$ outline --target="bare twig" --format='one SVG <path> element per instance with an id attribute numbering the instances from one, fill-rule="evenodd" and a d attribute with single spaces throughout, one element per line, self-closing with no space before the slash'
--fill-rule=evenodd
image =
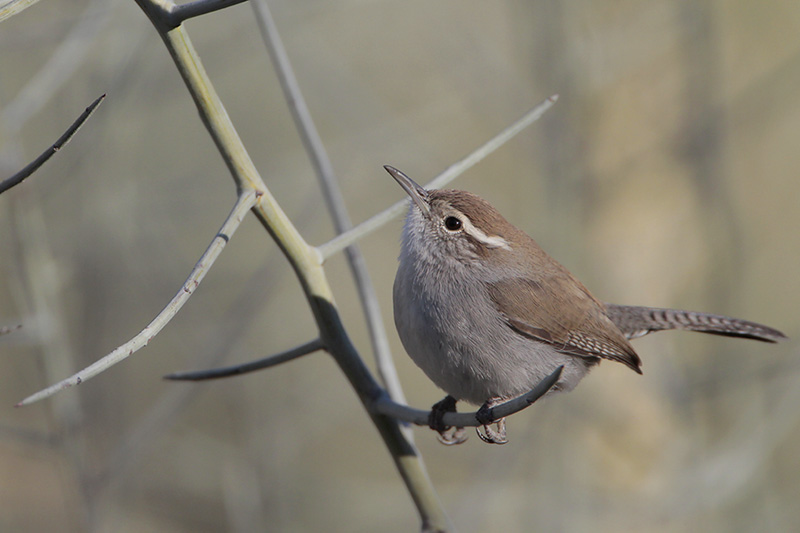
<path id="1" fill-rule="evenodd" d="M 555 371 L 538 383 L 530 392 L 496 406 L 492 410 L 492 418 L 499 419 L 520 411 L 530 406 L 549 391 L 557 382 L 560 377 L 563 367 L 558 367 Z M 421 426 L 428 426 L 430 412 L 411 408 L 394 402 L 386 396 L 382 396 L 375 401 L 374 408 L 376 412 L 413 424 Z M 476 412 L 470 413 L 461 413 L 449 412 L 444 415 L 443 419 L 444 425 L 458 427 L 476 427 L 482 425 L 476 418 Z"/>
<path id="2" fill-rule="evenodd" d="M 178 292 L 165 308 L 140 333 L 99 360 L 74 375 L 28 397 L 16 405 L 18 407 L 30 404 L 48 397 L 68 387 L 80 384 L 120 362 L 148 344 L 178 312 L 186 302 L 206 275 L 245 216 L 255 203 L 258 197 L 255 191 L 247 190 L 238 198 L 234 207 L 219 231 Z"/>
<path id="3" fill-rule="evenodd" d="M 164 379 L 179 381 L 198 381 L 215 379 L 240 375 L 270 367 L 293 360 L 305 355 L 324 349 L 324 346 L 321 340 L 318 338 L 291 349 L 267 357 L 243 364 L 207 370 L 179 372 L 165 375 Z"/>
<path id="4" fill-rule="evenodd" d="M 178 25 L 190 18 L 203 15 L 235 5 L 247 1 L 245 0 L 197 0 L 179 5 L 174 5 L 170 11 L 173 24 Z"/>
<path id="5" fill-rule="evenodd" d="M 271 57 L 288 106 L 322 188 L 323 196 L 332 215 L 336 232 L 340 234 L 351 229 L 352 225 L 339 184 L 331 162 L 306 103 L 271 13 L 265 0 L 253 0 L 251 4 L 255 12 L 261 33 Z M 397 402 L 405 403 L 405 398 L 392 357 L 380 307 L 364 258 L 357 246 L 351 245 L 344 250 L 356 285 L 365 316 L 378 372 L 390 396 Z"/>
<path id="6" fill-rule="evenodd" d="M 559 95 L 553 95 L 539 104 L 514 123 L 467 156 L 449 167 L 426 185 L 426 189 L 440 188 L 483 159 L 538 119 L 557 101 Z M 339 235 L 323 245 L 317 247 L 324 260 L 377 229 L 403 213 L 407 207 L 409 200 L 405 198 L 392 206 L 355 227 L 351 230 Z"/>
<path id="7" fill-rule="evenodd" d="M 107 95 L 103 94 L 87 107 L 84 111 L 55 143 L 33 161 L 21 170 L 12 176 L 0 182 L 0 194 L 17 185 L 32 174 L 48 160 L 53 155 L 61 149 L 68 142 L 104 99 Z"/>

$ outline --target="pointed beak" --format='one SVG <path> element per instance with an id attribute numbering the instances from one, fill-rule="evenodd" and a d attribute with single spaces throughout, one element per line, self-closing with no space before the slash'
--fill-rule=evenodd
<path id="1" fill-rule="evenodd" d="M 430 217 L 429 195 L 428 191 L 415 182 L 401 171 L 389 165 L 384 165 L 385 170 L 394 178 L 410 197 L 411 199 L 426 217 Z"/>

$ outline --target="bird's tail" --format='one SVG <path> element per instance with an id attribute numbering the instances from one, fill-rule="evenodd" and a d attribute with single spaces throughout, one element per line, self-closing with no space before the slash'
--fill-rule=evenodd
<path id="1" fill-rule="evenodd" d="M 677 329 L 696 331 L 712 334 L 753 339 L 766 342 L 777 342 L 787 337 L 782 332 L 764 325 L 731 317 L 700 312 L 635 306 L 628 306 L 612 304 L 606 304 L 607 313 L 609 317 L 625 336 L 629 339 L 640 337 L 654 331 Z"/>

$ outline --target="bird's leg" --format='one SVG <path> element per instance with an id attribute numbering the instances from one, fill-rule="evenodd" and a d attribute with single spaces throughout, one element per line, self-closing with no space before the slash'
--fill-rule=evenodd
<path id="1" fill-rule="evenodd" d="M 463 427 L 456 427 L 446 426 L 443 421 L 444 415 L 449 412 L 456 412 L 456 404 L 457 400 L 452 396 L 448 395 L 442 400 L 433 405 L 428 419 L 429 427 L 438 432 L 438 439 L 442 444 L 449 445 L 455 445 L 460 444 L 466 441 L 465 430 Z"/>
<path id="2" fill-rule="evenodd" d="M 483 434 L 477 426 L 476 431 L 478 435 L 484 442 L 492 444 L 504 444 L 508 442 L 506 434 L 506 424 L 505 417 L 495 421 L 493 414 L 493 407 L 505 401 L 497 396 L 489 399 L 480 407 L 476 414 L 476 418 L 483 426 L 484 431 Z M 497 429 L 490 428 L 492 423 L 496 424 Z"/>

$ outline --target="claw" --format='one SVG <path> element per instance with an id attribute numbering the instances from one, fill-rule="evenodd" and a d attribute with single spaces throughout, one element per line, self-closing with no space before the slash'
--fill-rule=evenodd
<path id="1" fill-rule="evenodd" d="M 502 398 L 494 397 L 487 400 L 476 413 L 476 418 L 479 423 L 483 424 L 484 433 L 481 433 L 480 428 L 475 428 L 480 439 L 487 443 L 502 445 L 508 442 L 506 431 L 506 424 L 505 417 L 495 421 L 493 414 L 493 407 L 503 402 Z M 491 423 L 495 423 L 497 430 L 491 428 Z"/>
<path id="2" fill-rule="evenodd" d="M 440 443 L 449 446 L 461 444 L 467 440 L 467 436 L 465 434 L 465 428 L 461 427 L 448 427 L 447 429 L 438 433 L 437 437 Z"/>
<path id="3" fill-rule="evenodd" d="M 443 418 L 446 413 L 451 412 L 456 412 L 456 404 L 457 400 L 452 396 L 448 395 L 442 400 L 432 406 L 428 421 L 429 427 L 438 432 L 438 439 L 441 443 L 449 446 L 460 444 L 467 440 L 464 428 L 447 426 L 443 422 Z"/>
<path id="4" fill-rule="evenodd" d="M 506 425 L 505 418 L 502 418 L 496 422 L 497 430 L 493 429 L 490 425 L 483 425 L 484 434 L 481 432 L 480 427 L 476 427 L 476 432 L 481 440 L 490 444 L 496 444 L 500 445 L 505 444 L 509 441 L 506 434 Z"/>

